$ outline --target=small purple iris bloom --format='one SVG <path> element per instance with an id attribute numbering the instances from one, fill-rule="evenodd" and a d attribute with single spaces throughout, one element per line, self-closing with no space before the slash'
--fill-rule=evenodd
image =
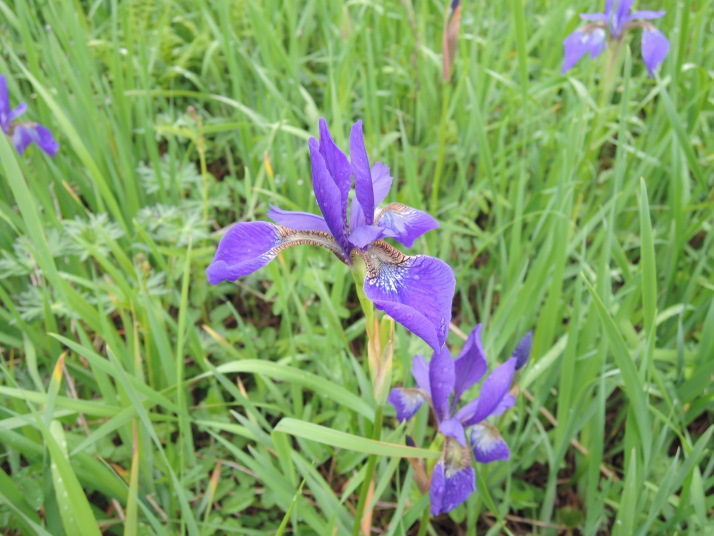
<path id="1" fill-rule="evenodd" d="M 350 161 L 334 142 L 324 119 L 319 120 L 320 139 L 310 138 L 309 143 L 314 194 L 324 217 L 309 213 L 285 211 L 273 206 L 268 214 L 277 224 L 265 222 L 243 222 L 234 224 L 221 239 L 215 257 L 206 271 L 209 282 L 215 284 L 249 274 L 267 265 L 284 249 L 298 244 L 311 244 L 327 248 L 349 267 L 360 257 L 366 266 L 366 275 L 363 288 L 366 296 L 375 306 L 427 342 L 437 353 L 445 342 L 451 315 L 451 304 L 455 286 L 454 272 L 444 261 L 424 255 L 406 256 L 381 239 L 386 237 L 394 239 L 409 248 L 420 235 L 438 227 L 436 220 L 428 214 L 398 203 L 389 203 L 383 208 L 377 209 L 389 192 L 393 180 L 388 167 L 380 162 L 370 165 L 363 138 L 361 120 L 354 124 L 350 134 Z M 353 177 L 355 194 L 349 202 Z"/>
<path id="2" fill-rule="evenodd" d="M 669 44 L 668 39 L 650 23 L 645 21 L 659 18 L 666 14 L 666 11 L 639 11 L 630 13 L 633 0 L 606 0 L 605 13 L 590 13 L 580 14 L 581 18 L 592 23 L 576 30 L 563 41 L 564 47 L 564 60 L 562 70 L 563 74 L 574 66 L 585 54 L 590 53 L 591 58 L 597 57 L 607 46 L 607 38 L 613 41 L 621 40 L 629 29 L 639 27 L 643 29 L 642 40 L 642 55 L 650 77 L 653 77 L 654 70 L 665 58 L 669 50 Z M 632 22 L 637 20 L 646 22 Z M 616 1 L 617 6 L 612 5 Z"/>
<path id="3" fill-rule="evenodd" d="M 0 127 L 5 135 L 10 138 L 19 154 L 23 155 L 27 147 L 32 143 L 37 143 L 42 150 L 46 152 L 49 156 L 54 157 L 59 147 L 58 143 L 48 129 L 42 125 L 32 122 L 14 122 L 17 118 L 24 114 L 27 108 L 25 102 L 21 103 L 13 109 L 10 106 L 6 77 L 0 74 Z"/>
<path id="4" fill-rule="evenodd" d="M 395 388 L 390 391 L 388 401 L 395 407 L 398 421 L 409 420 L 427 400 L 435 413 L 439 430 L 445 437 L 444 450 L 432 473 L 430 489 L 431 513 L 437 515 L 448 512 L 467 500 L 470 494 L 475 491 L 475 474 L 469 452 L 469 447 L 478 463 L 510 459 L 510 450 L 497 429 L 485 420 L 489 417 L 500 415 L 515 404 L 515 398 L 509 392 L 514 373 L 528 362 L 533 336 L 530 332 L 520 341 L 510 359 L 493 370 L 483 382 L 478 397 L 468 402 L 458 409 L 460 399 L 464 393 L 482 379 L 488 367 L 481 339 L 481 323 L 472 330 L 456 361 L 447 348 L 435 353 L 428 365 L 423 356 L 418 355 L 413 358 L 412 374 L 417 384 L 417 388 Z M 466 430 L 471 427 L 470 436 L 468 440 Z"/>

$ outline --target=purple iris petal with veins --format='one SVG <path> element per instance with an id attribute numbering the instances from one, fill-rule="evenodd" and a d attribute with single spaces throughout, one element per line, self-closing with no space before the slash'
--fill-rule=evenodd
<path id="1" fill-rule="evenodd" d="M 639 28 L 643 29 L 642 42 L 642 56 L 650 77 L 653 77 L 654 70 L 665 58 L 669 50 L 669 43 L 666 37 L 647 21 L 659 18 L 665 15 L 667 11 L 641 11 L 631 12 L 632 5 L 634 0 L 607 0 L 604 13 L 584 13 L 579 16 L 590 23 L 576 30 L 564 39 L 564 59 L 562 69 L 563 74 L 574 66 L 582 57 L 589 53 L 592 59 L 596 57 L 607 47 L 607 40 L 617 41 L 623 38 L 628 30 L 634 28 Z"/>
<path id="2" fill-rule="evenodd" d="M 233 225 L 222 238 L 213 261 L 207 269 L 208 281 L 215 284 L 250 274 L 271 262 L 281 250 L 295 245 L 308 244 L 321 246 L 331 251 L 344 263 L 351 266 L 360 257 L 366 268 L 364 292 L 375 306 L 427 342 L 436 353 L 444 345 L 451 316 L 451 303 L 455 287 L 454 272 L 444 261 L 424 255 L 406 256 L 381 239 L 390 237 L 409 248 L 423 234 L 438 227 L 436 220 L 426 213 L 398 203 L 390 203 L 380 210 L 376 208 L 386 198 L 392 183 L 389 168 L 380 162 L 370 165 L 363 138 L 361 120 L 353 125 L 350 135 L 350 160 L 336 145 L 324 119 L 319 120 L 320 139 L 311 138 L 308 143 L 312 168 L 313 191 L 323 216 L 309 213 L 288 211 L 272 206 L 267 214 L 277 223 L 261 222 L 243 222 Z M 355 193 L 350 204 L 350 193 L 353 177 Z"/>
<path id="3" fill-rule="evenodd" d="M 493 370 L 482 383 L 479 395 L 458 409 L 462 396 L 484 377 L 488 368 L 481 338 L 480 323 L 470 333 L 456 361 L 447 348 L 435 353 L 429 363 L 420 355 L 413 357 L 412 374 L 417 384 L 416 388 L 395 388 L 390 391 L 388 400 L 395 408 L 399 421 L 409 420 L 427 400 L 434 413 L 439 431 L 445 438 L 443 456 L 434 468 L 430 489 L 431 513 L 435 515 L 447 512 L 464 502 L 475 489 L 475 477 L 471 463 L 469 449 L 479 463 L 510 459 L 510 450 L 500 434 L 486 419 L 500 415 L 515 404 L 515 397 L 509 393 L 515 371 L 527 363 L 532 343 L 532 332 L 527 333 L 516 346 L 511 358 Z"/>
<path id="4" fill-rule="evenodd" d="M 24 102 L 12 109 L 10 103 L 6 77 L 0 74 L 0 127 L 5 135 L 9 137 L 19 154 L 23 155 L 29 145 L 35 143 L 50 156 L 54 157 L 58 149 L 59 145 L 50 131 L 42 125 L 32 122 L 17 122 L 17 118 L 24 114 L 27 108 Z"/>

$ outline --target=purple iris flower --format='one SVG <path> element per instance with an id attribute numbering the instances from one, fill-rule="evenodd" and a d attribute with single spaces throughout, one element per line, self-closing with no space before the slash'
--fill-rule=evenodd
<path id="1" fill-rule="evenodd" d="M 423 255 L 407 256 L 380 239 L 391 238 L 410 248 L 417 237 L 439 226 L 434 218 L 423 212 L 398 203 L 390 203 L 380 209 L 376 209 L 387 196 L 393 180 L 388 167 L 380 162 L 370 165 L 363 138 L 361 120 L 354 124 L 350 134 L 350 161 L 335 144 L 324 119 L 319 120 L 320 139 L 310 138 L 309 143 L 314 194 L 324 217 L 309 213 L 285 211 L 273 206 L 267 214 L 277 223 L 259 222 L 243 222 L 234 224 L 221 239 L 214 259 L 206 271 L 210 283 L 215 284 L 249 274 L 267 265 L 284 249 L 298 244 L 311 244 L 328 248 L 345 264 L 352 266 L 360 257 L 366 268 L 363 290 L 375 306 L 424 340 L 437 352 L 444 345 L 451 316 L 451 303 L 455 287 L 455 276 L 449 265 L 439 259 Z M 350 202 L 353 177 L 355 193 Z"/>
<path id="2" fill-rule="evenodd" d="M 49 130 L 42 125 L 32 122 L 14 122 L 17 118 L 24 114 L 27 108 L 24 102 L 13 109 L 10 106 L 6 77 L 0 74 L 0 127 L 6 136 L 10 138 L 20 155 L 23 155 L 27 147 L 33 142 L 38 144 L 40 148 L 50 156 L 54 157 L 59 147 L 59 145 Z"/>
<path id="3" fill-rule="evenodd" d="M 648 20 L 656 19 L 665 15 L 667 11 L 638 11 L 631 14 L 631 6 L 635 0 L 606 0 L 605 13 L 592 13 L 580 14 L 581 18 L 592 23 L 576 30 L 563 41 L 565 51 L 562 72 L 564 73 L 574 66 L 585 54 L 590 53 L 591 58 L 597 57 L 607 46 L 608 34 L 611 41 L 620 41 L 629 29 L 639 27 L 643 29 L 642 40 L 642 55 L 650 77 L 653 77 L 654 70 L 665 58 L 669 50 L 669 43 L 666 37 L 653 26 Z"/>
<path id="4" fill-rule="evenodd" d="M 428 365 L 423 356 L 418 355 L 413 358 L 412 374 L 417 384 L 417 388 L 395 388 L 390 391 L 388 401 L 395 407 L 398 421 L 409 420 L 427 400 L 434 412 L 439 430 L 445 437 L 443 453 L 433 470 L 430 487 L 431 513 L 435 515 L 448 512 L 465 501 L 475 489 L 475 476 L 469 449 L 478 463 L 510 459 L 510 450 L 497 429 L 485 420 L 489 417 L 498 416 L 515 404 L 515 398 L 509 392 L 515 371 L 527 364 L 533 336 L 530 332 L 520 341 L 510 359 L 493 370 L 484 381 L 477 397 L 458 408 L 462 395 L 482 379 L 488 367 L 481 339 L 481 323 L 472 330 L 456 361 L 447 348 L 435 353 Z"/>

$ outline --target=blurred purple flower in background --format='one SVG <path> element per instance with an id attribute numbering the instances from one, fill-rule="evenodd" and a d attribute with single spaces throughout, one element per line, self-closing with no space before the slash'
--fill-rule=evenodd
<path id="1" fill-rule="evenodd" d="M 510 459 L 510 450 L 496 428 L 485 420 L 489 417 L 498 416 L 515 404 L 515 398 L 509 392 L 515 371 L 526 365 L 530 352 L 532 337 L 530 332 L 520 341 L 510 359 L 493 370 L 483 382 L 478 396 L 457 409 L 462 395 L 482 379 L 488 367 L 481 339 L 481 323 L 469 335 L 459 355 L 455 361 L 447 348 L 435 353 L 428 364 L 422 355 L 416 355 L 413 360 L 412 374 L 417 384 L 417 388 L 396 388 L 391 390 L 387 400 L 395 407 L 398 421 L 408 420 L 418 411 L 424 401 L 428 401 L 434 412 L 440 433 L 446 437 L 443 452 L 432 473 L 430 489 L 431 513 L 435 515 L 448 512 L 465 501 L 475 489 L 475 475 L 469 452 L 470 448 L 477 462 L 484 463 Z M 471 432 L 468 441 L 466 431 L 470 426 Z"/>
<path id="2" fill-rule="evenodd" d="M 581 19 L 592 22 L 576 30 L 563 40 L 564 48 L 564 60 L 562 70 L 563 74 L 574 66 L 585 54 L 590 53 L 591 58 L 596 58 L 607 46 L 608 37 L 611 41 L 621 40 L 629 29 L 638 27 L 643 29 L 642 40 L 642 55 L 650 77 L 652 77 L 655 69 L 665 58 L 669 50 L 669 43 L 666 37 L 650 23 L 645 21 L 659 18 L 665 15 L 666 11 L 637 11 L 631 14 L 631 8 L 634 0 L 607 0 L 604 13 L 586 13 L 580 15 Z"/>
<path id="3" fill-rule="evenodd" d="M 42 125 L 32 122 L 15 122 L 17 118 L 24 114 L 27 108 L 24 102 L 13 109 L 11 108 L 6 78 L 4 75 L 0 75 L 0 126 L 4 134 L 11 139 L 18 152 L 23 155 L 28 146 L 32 143 L 37 143 L 40 148 L 50 156 L 54 157 L 59 147 L 59 145 L 50 131 Z"/>
<path id="4" fill-rule="evenodd" d="M 317 202 L 324 217 L 309 213 L 285 211 L 273 206 L 268 214 L 278 225 L 266 222 L 243 222 L 234 224 L 221 239 L 213 261 L 206 271 L 210 283 L 215 284 L 249 274 L 267 265 L 284 249 L 295 245 L 306 244 L 322 246 L 333 252 L 341 261 L 350 266 L 360 257 L 367 271 L 363 288 L 366 296 L 375 306 L 427 342 L 436 353 L 445 343 L 451 315 L 451 304 L 455 286 L 454 271 L 440 259 L 422 255 L 407 256 L 380 239 L 390 237 L 409 248 L 420 235 L 438 227 L 436 220 L 426 213 L 398 203 L 391 203 L 377 211 L 377 206 L 386 198 L 392 183 L 389 168 L 380 162 L 370 166 L 363 138 L 361 120 L 354 124 L 350 134 L 350 161 L 334 142 L 324 119 L 319 120 L 320 139 L 311 138 L 308 143 L 311 157 L 313 187 Z M 349 203 L 353 176 L 355 194 Z"/>

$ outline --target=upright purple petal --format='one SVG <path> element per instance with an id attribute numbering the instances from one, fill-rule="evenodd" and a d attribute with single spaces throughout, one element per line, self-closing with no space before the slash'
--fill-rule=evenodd
<path id="1" fill-rule="evenodd" d="M 642 36 L 642 56 L 650 78 L 654 77 L 654 71 L 660 63 L 664 60 L 668 53 L 670 45 L 666 37 L 654 27 L 644 28 Z"/>
<path id="2" fill-rule="evenodd" d="M 377 162 L 372 166 L 371 173 L 373 185 L 374 203 L 375 208 L 384 201 L 390 190 L 393 180 L 390 174 L 390 168 L 381 162 Z"/>
<path id="3" fill-rule="evenodd" d="M 613 0 L 606 0 L 606 2 L 604 14 L 609 17 L 612 11 L 613 4 Z"/>
<path id="4" fill-rule="evenodd" d="M 346 218 L 348 198 L 351 187 L 351 166 L 346 156 L 336 145 L 332 137 L 327 124 L 324 118 L 320 118 L 319 123 L 319 151 L 325 162 L 327 170 L 333 181 L 337 186 L 340 192 L 340 207 L 343 215 L 342 219 L 345 225 L 347 223 Z"/>
<path id="5" fill-rule="evenodd" d="M 562 73 L 566 72 L 576 64 L 585 54 L 589 52 L 592 58 L 596 57 L 607 47 L 606 34 L 604 28 L 595 28 L 590 31 L 577 30 L 571 34 L 563 41 L 564 49 L 564 60 L 562 68 Z"/>
<path id="6" fill-rule="evenodd" d="M 516 365 L 515 370 L 519 370 L 528 362 L 532 345 L 532 340 L 533 334 L 530 330 L 521 340 L 516 347 L 512 355 L 512 357 L 516 359 Z"/>
<path id="7" fill-rule="evenodd" d="M 12 126 L 12 141 L 20 155 L 24 154 L 25 150 L 31 143 L 35 143 L 45 152 L 50 156 L 54 157 L 60 146 L 50 131 L 45 127 L 36 123 L 19 123 Z"/>
<path id="8" fill-rule="evenodd" d="M 448 327 L 451 317 L 451 303 L 455 287 L 455 279 L 453 271 L 448 264 L 436 258 L 421 255 L 412 257 L 406 256 L 385 242 L 376 241 L 365 251 L 357 250 L 364 260 L 367 268 L 364 289 L 367 298 L 374 302 L 376 307 L 383 311 L 428 343 L 435 352 L 439 352 L 446 339 Z"/>
<path id="9" fill-rule="evenodd" d="M 440 352 L 435 352 L 429 364 L 429 380 L 431 391 L 432 402 L 438 421 L 441 422 L 446 421 L 450 416 L 449 399 L 454 387 L 455 377 L 455 363 L 448 348 L 444 347 Z"/>
<path id="10" fill-rule="evenodd" d="M 356 197 L 364 213 L 365 221 L 366 225 L 372 225 L 374 218 L 374 210 L 375 206 L 373 186 L 369 161 L 364 142 L 362 128 L 362 122 L 358 121 L 353 126 L 350 133 L 350 156 L 352 171 L 355 181 L 355 191 Z"/>
<path id="11" fill-rule="evenodd" d="M 347 239 L 352 244 L 356 247 L 363 249 L 373 242 L 382 238 L 385 236 L 385 230 L 379 227 L 371 225 L 359 225 L 353 229 Z"/>
<path id="12" fill-rule="evenodd" d="M 471 442 L 475 459 L 480 463 L 489 463 L 498 460 L 506 460 L 510 459 L 510 450 L 508 446 L 496 429 L 487 424 L 477 424 L 473 426 L 471 433 Z"/>
<path id="13" fill-rule="evenodd" d="M 330 230 L 324 218 L 320 216 L 311 213 L 295 211 L 285 211 L 271 204 L 267 215 L 278 224 L 293 229 L 305 231 L 316 231 L 330 234 Z"/>
<path id="14" fill-rule="evenodd" d="M 345 236 L 345 213 L 342 209 L 342 193 L 330 174 L 325 160 L 322 155 L 316 139 L 310 137 L 309 144 L 312 168 L 313 187 L 319 207 L 332 234 L 347 254 L 350 249 Z"/>
<path id="15" fill-rule="evenodd" d="M 630 19 L 630 11 L 634 0 L 619 0 L 615 14 L 610 20 L 610 24 L 611 36 L 614 38 L 618 38 L 621 34 L 625 26 Z"/>
<path id="16" fill-rule="evenodd" d="M 0 126 L 5 134 L 9 133 L 10 124 L 12 120 L 10 103 L 6 77 L 4 75 L 0 75 Z"/>
<path id="17" fill-rule="evenodd" d="M 481 422 L 497 410 L 504 398 L 508 393 L 513 377 L 515 371 L 516 359 L 512 358 L 505 363 L 496 368 L 486 379 L 483 384 L 479 395 L 474 404 L 470 403 L 463 407 L 456 415 L 461 421 L 465 427 Z"/>
<path id="18" fill-rule="evenodd" d="M 498 416 L 502 414 L 506 411 L 514 406 L 516 402 L 516 397 L 510 394 L 510 392 L 505 395 L 499 404 L 496 409 L 491 412 L 490 417 L 494 417 Z"/>
<path id="19" fill-rule="evenodd" d="M 483 376 L 487 369 L 487 365 L 485 353 L 483 349 L 481 338 L 481 331 L 482 325 L 478 324 L 470 333 L 460 353 L 455 362 L 455 366 L 456 376 L 454 394 L 454 406 L 461 397 L 462 394 L 476 384 Z"/>
<path id="20" fill-rule="evenodd" d="M 423 394 L 418 389 L 411 389 L 395 388 L 390 391 L 387 399 L 395 408 L 397 415 L 397 419 L 401 422 L 408 420 L 420 409 L 425 399 Z"/>
<path id="21" fill-rule="evenodd" d="M 270 263 L 280 251 L 294 245 L 305 244 L 319 245 L 327 248 L 340 257 L 342 253 L 341 249 L 330 235 L 313 231 L 297 231 L 266 222 L 242 222 L 234 225 L 227 231 L 220 241 L 213 261 L 206 270 L 208 280 L 212 285 L 225 281 L 232 281 L 240 277 L 254 272 Z"/>
<path id="22" fill-rule="evenodd" d="M 431 398 L 431 390 L 429 378 L 429 366 L 423 355 L 415 355 L 413 359 L 411 372 L 416 382 L 418 388 L 422 390 Z"/>
<path id="23" fill-rule="evenodd" d="M 472 466 L 469 451 L 451 438 L 447 438 L 442 459 L 437 462 L 432 473 L 430 489 L 431 515 L 438 515 L 449 512 L 466 501 L 471 494 L 476 490 L 475 479 L 475 473 Z"/>
<path id="24" fill-rule="evenodd" d="M 376 220 L 376 225 L 385 229 L 385 235 L 393 238 L 403 244 L 406 248 L 411 248 L 415 240 L 427 232 L 439 227 L 438 223 L 433 217 L 426 213 L 399 203 L 391 203 L 381 210 Z"/>
<path id="25" fill-rule="evenodd" d="M 651 20 L 655 19 L 660 18 L 666 14 L 666 11 L 658 11 L 645 10 L 641 11 L 638 11 L 630 15 L 630 20 Z"/>

